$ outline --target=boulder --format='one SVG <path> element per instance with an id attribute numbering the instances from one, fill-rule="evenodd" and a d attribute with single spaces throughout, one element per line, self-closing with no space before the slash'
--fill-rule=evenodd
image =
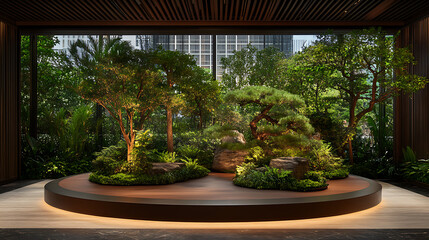
<path id="1" fill-rule="evenodd" d="M 230 131 L 233 133 L 232 136 L 225 136 L 222 138 L 221 139 L 221 143 L 237 143 L 246 144 L 246 139 L 245 141 L 244 135 L 236 130 Z"/>
<path id="2" fill-rule="evenodd" d="M 244 162 L 244 158 L 248 155 L 248 151 L 246 150 L 231 150 L 219 148 L 215 152 L 212 168 L 214 171 L 223 172 L 235 172 L 236 168 L 236 166 L 241 164 Z"/>
<path id="3" fill-rule="evenodd" d="M 271 160 L 269 166 L 275 168 L 292 171 L 292 175 L 296 178 L 301 180 L 309 169 L 309 164 L 307 159 L 299 157 L 279 157 L 281 158 L 276 158 Z"/>
<path id="4" fill-rule="evenodd" d="M 185 163 L 152 163 L 152 167 L 150 171 L 150 173 L 155 174 L 162 174 L 183 168 L 185 165 Z"/>

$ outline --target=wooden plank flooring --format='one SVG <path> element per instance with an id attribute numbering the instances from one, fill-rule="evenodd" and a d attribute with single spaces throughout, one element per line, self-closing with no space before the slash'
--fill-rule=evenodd
<path id="1" fill-rule="evenodd" d="M 235 223 L 189 223 L 150 221 L 119 219 L 93 216 L 69 212 L 57 209 L 46 204 L 43 199 L 43 187 L 49 180 L 45 180 L 13 191 L 0 194 L 0 228 L 94 228 L 169 229 L 419 229 L 429 229 L 429 197 L 424 196 L 389 184 L 381 182 L 383 189 L 383 201 L 376 207 L 360 212 L 338 216 L 303 220 Z"/>

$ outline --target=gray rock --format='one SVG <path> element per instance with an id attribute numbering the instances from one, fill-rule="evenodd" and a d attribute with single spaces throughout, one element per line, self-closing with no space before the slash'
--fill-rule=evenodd
<path id="1" fill-rule="evenodd" d="M 246 139 L 245 141 L 244 135 L 236 130 L 233 130 L 233 136 L 226 136 L 222 138 L 221 139 L 221 143 L 239 143 L 246 144 Z"/>
<path id="2" fill-rule="evenodd" d="M 281 158 L 272 159 L 269 166 L 275 168 L 292 171 L 292 175 L 296 178 L 301 180 L 309 169 L 309 164 L 307 159 L 298 157 L 279 157 Z"/>
<path id="3" fill-rule="evenodd" d="M 185 163 L 152 163 L 152 167 L 150 171 L 150 173 L 155 174 L 162 174 L 183 168 L 185 165 Z"/>
<path id="4" fill-rule="evenodd" d="M 248 151 L 246 150 L 232 150 L 224 149 L 220 148 L 215 151 L 214 159 L 213 163 L 212 168 L 214 171 L 223 172 L 235 172 L 236 168 L 236 166 L 241 164 L 244 162 L 244 158 L 248 155 Z"/>
<path id="5" fill-rule="evenodd" d="M 254 169 L 257 171 L 260 172 L 266 172 L 267 170 L 267 168 L 265 167 L 259 167 Z"/>

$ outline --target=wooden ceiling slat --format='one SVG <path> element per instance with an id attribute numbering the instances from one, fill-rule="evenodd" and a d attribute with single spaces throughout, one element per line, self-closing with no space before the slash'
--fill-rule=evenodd
<path id="1" fill-rule="evenodd" d="M 229 16 L 228 20 L 233 21 L 234 19 L 233 15 L 234 11 L 234 2 L 235 1 L 231 0 L 229 5 Z"/>
<path id="2" fill-rule="evenodd" d="M 267 20 L 271 21 L 272 19 L 272 17 L 274 13 L 274 8 L 278 6 L 279 2 L 276 0 L 272 1 L 271 1 L 269 5 L 266 13 L 264 18 L 262 19 L 265 21 L 269 21 Z"/>
<path id="3" fill-rule="evenodd" d="M 394 0 L 305 0 L 298 1 L 284 0 L 181 0 L 58 0 L 21 0 L 17 1 L 0 1 L 1 15 L 13 22 L 27 23 L 31 22 L 52 25 L 59 25 L 68 21 L 75 23 L 92 22 L 98 21 L 102 24 L 112 25 L 116 22 L 144 21 L 138 24 L 145 25 L 145 22 L 163 22 L 170 21 L 173 26 L 177 20 L 181 22 L 194 21 L 201 21 L 207 24 L 210 20 L 215 25 L 223 21 L 246 22 L 251 25 L 257 22 L 283 24 L 288 25 L 290 21 L 313 22 L 322 21 L 324 25 L 328 22 L 370 22 L 406 22 L 419 16 L 427 15 L 429 7 L 428 0 L 412 0 L 408 1 Z"/>
<path id="4" fill-rule="evenodd" d="M 94 1 L 87 1 L 83 0 L 88 8 L 89 10 L 90 8 L 91 12 L 98 14 L 101 16 L 98 20 L 105 21 L 109 19 L 109 17 L 103 10 L 98 7 Z"/>
<path id="5" fill-rule="evenodd" d="M 341 14 L 342 9 L 344 9 L 350 1 L 348 0 L 344 0 L 342 1 L 341 1 L 335 5 L 333 10 L 329 12 L 329 13 L 326 18 L 326 20 L 331 21 L 336 19 L 332 16 L 334 16 L 340 13 Z"/>
<path id="6" fill-rule="evenodd" d="M 196 19 L 193 20 L 201 20 L 200 15 L 199 7 L 198 5 L 198 1 L 192 0 L 191 3 L 193 10 L 194 8 Z"/>
<path id="7" fill-rule="evenodd" d="M 111 14 L 114 20 L 124 20 L 115 10 L 115 9 L 111 4 L 109 0 L 105 1 L 101 0 L 96 1 L 99 2 L 104 8 L 106 10 Z"/>
<path id="8" fill-rule="evenodd" d="M 211 18 L 208 19 L 212 20 L 217 20 L 218 18 L 218 9 L 217 5 L 218 1 L 216 0 L 212 0 L 214 1 L 210 1 L 211 7 L 210 5 L 211 11 Z"/>
<path id="9" fill-rule="evenodd" d="M 410 12 L 416 12 L 416 10 L 420 9 L 422 6 L 418 4 L 415 4 L 411 6 L 408 6 L 405 10 L 404 7 L 406 6 L 400 6 L 403 4 L 398 4 L 400 5 L 396 8 L 394 8 L 385 12 L 386 15 L 384 17 L 388 19 L 400 19 L 404 17 L 402 16 L 410 15 Z M 374 18 L 376 19 L 383 19 L 382 15 L 381 13 L 380 18 L 378 17 Z"/>
<path id="10" fill-rule="evenodd" d="M 300 2 L 297 8 L 296 14 L 293 18 L 293 20 L 297 21 L 299 20 L 303 20 L 301 19 L 302 13 L 307 7 L 309 3 L 308 1 L 300 1 Z"/>
<path id="11" fill-rule="evenodd" d="M 3 8 L 0 8 L 2 11 L 3 9 L 2 14 L 3 16 L 7 16 L 12 19 L 23 19 L 26 15 L 27 17 L 32 13 L 30 12 L 26 12 L 28 11 L 24 9 L 20 9 L 20 11 L 14 11 L 12 10 L 18 7 L 14 4 L 16 2 L 9 1 L 5 1 L 5 3 L 3 4 L 7 5 Z"/>
<path id="12" fill-rule="evenodd" d="M 291 8 L 290 4 L 293 2 L 296 3 L 293 1 L 286 1 L 288 2 L 287 6 L 283 9 L 283 12 L 281 16 L 278 20 L 278 21 L 282 21 L 286 20 L 286 16 L 287 16 Z"/>
<path id="13" fill-rule="evenodd" d="M 251 0 L 247 0 L 244 2 L 246 2 L 245 6 L 244 17 L 243 15 L 244 20 L 249 20 L 249 16 L 250 10 Z"/>
<path id="14" fill-rule="evenodd" d="M 343 20 L 345 16 L 347 16 L 348 15 L 350 10 L 352 9 L 354 4 L 354 0 L 351 1 L 346 3 L 342 6 L 338 12 L 333 14 L 332 19 L 341 20 Z"/>
<path id="15" fill-rule="evenodd" d="M 305 10 L 302 14 L 303 18 L 300 19 L 302 20 L 306 20 L 311 19 L 311 13 L 314 9 L 318 9 L 319 5 L 322 4 L 324 4 L 322 3 L 326 1 L 319 1 L 313 2 L 314 1 L 310 2 L 308 6 L 307 6 Z"/>
<path id="16" fill-rule="evenodd" d="M 121 1 L 117 1 L 116 3 L 122 10 L 126 16 L 128 20 L 137 20 L 137 17 L 134 11 L 128 8 L 127 3 L 126 5 L 127 0 L 123 0 Z"/>
<path id="17" fill-rule="evenodd" d="M 189 0 L 183 0 L 182 3 L 182 5 L 183 3 L 186 10 L 189 15 L 188 16 L 188 20 L 195 20 L 196 18 L 194 14 L 192 3 L 189 2 Z"/>
<path id="18" fill-rule="evenodd" d="M 139 16 L 139 20 L 148 20 L 148 14 L 143 11 L 140 7 L 134 0 L 130 0 L 130 2 L 133 8 L 138 12 Z"/>
<path id="19" fill-rule="evenodd" d="M 293 11 L 295 10 L 293 10 L 297 2 L 298 1 L 293 1 L 293 3 L 290 9 L 287 10 L 286 16 L 281 20 L 286 20 L 286 21 L 291 20 L 293 19 L 288 17 L 291 16 L 292 13 L 293 15 Z"/>
<path id="20" fill-rule="evenodd" d="M 93 5 L 93 9 L 100 9 L 100 11 L 104 13 L 106 17 L 105 21 L 108 20 L 115 20 L 115 17 L 109 12 L 111 11 L 108 11 L 102 3 L 100 6 L 100 2 L 97 0 L 93 0 L 95 1 L 88 1 L 89 4 Z"/>
<path id="21" fill-rule="evenodd" d="M 50 16 L 54 15 L 55 11 L 58 14 L 62 13 L 60 12 L 62 11 L 58 11 L 55 7 L 54 9 L 53 4 L 44 4 L 43 6 L 39 6 L 39 7 L 44 8 L 46 13 L 52 15 Z M 66 14 L 61 14 L 61 16 L 62 16 L 64 20 L 70 20 Z M 36 1 L 35 4 L 38 4 Z"/>
<path id="22" fill-rule="evenodd" d="M 198 0 L 198 4 L 199 8 L 198 8 L 201 14 L 201 16 L 200 20 L 201 20 L 205 21 L 208 16 L 205 10 L 206 8 L 203 1 L 202 0 Z"/>
<path id="23" fill-rule="evenodd" d="M 141 0 L 141 2 L 144 6 L 145 11 L 149 13 L 151 17 L 151 20 L 155 21 L 156 19 L 160 19 L 159 15 L 158 14 L 158 13 L 148 6 L 147 2 L 145 0 Z"/>
<path id="24" fill-rule="evenodd" d="M 184 20 L 189 19 L 189 15 L 186 10 L 186 8 L 182 6 L 181 2 L 178 0 L 174 0 L 175 3 L 180 12 L 181 20 Z"/>
<path id="25" fill-rule="evenodd" d="M 126 20 L 124 15 L 122 11 L 116 6 L 112 0 L 106 0 L 108 1 L 103 1 L 105 6 L 106 6 L 108 12 L 109 11 L 114 15 L 117 20 L 121 20 L 122 21 Z M 120 11 L 115 11 L 118 10 Z"/>
<path id="26" fill-rule="evenodd" d="M 258 14 L 259 12 L 258 20 L 261 21 L 263 20 L 265 14 L 265 10 L 267 6 L 269 1 L 263 1 L 263 4 L 261 9 L 260 7 Z"/>
<path id="27" fill-rule="evenodd" d="M 168 10 L 166 5 L 165 4 L 164 0 L 159 0 L 154 2 L 156 2 L 156 5 L 159 10 L 159 13 L 160 11 L 162 15 L 164 19 L 165 20 L 174 20 L 172 16 Z"/>
<path id="28" fill-rule="evenodd" d="M 104 18 L 103 14 L 98 11 L 92 7 L 93 6 L 88 4 L 92 1 L 86 1 L 84 0 L 79 2 L 82 4 L 83 4 L 83 8 L 87 10 L 88 14 L 93 15 L 91 16 L 97 17 L 94 19 L 104 19 Z"/>
<path id="29" fill-rule="evenodd" d="M 223 16 L 224 9 L 224 4 L 225 6 L 224 1 L 225 0 L 218 0 L 222 2 L 219 3 L 219 20 L 224 20 L 224 14 Z"/>
<path id="30" fill-rule="evenodd" d="M 306 20 L 313 19 L 316 15 L 317 12 L 324 8 L 324 7 L 328 1 L 317 1 L 317 3 L 312 9 L 311 7 L 311 11 L 308 13 L 307 17 L 308 16 Z"/>
<path id="31" fill-rule="evenodd" d="M 319 9 L 316 13 L 316 17 L 314 19 L 317 21 L 322 21 L 330 8 L 332 8 L 332 6 L 336 3 L 333 1 L 325 1 L 329 3 L 328 4 L 323 6 L 323 8 Z"/>
<path id="32" fill-rule="evenodd" d="M 253 1 L 252 2 L 252 8 L 250 14 L 249 12 L 249 16 L 248 20 L 253 20 L 257 19 L 255 17 L 256 13 L 255 12 L 257 8 L 257 7 L 260 3 L 260 1 L 258 5 L 257 2 Z"/>
<path id="33" fill-rule="evenodd" d="M 183 16 L 184 15 L 181 9 L 180 10 L 178 5 L 177 5 L 175 0 L 171 0 L 170 2 L 172 10 L 172 11 L 176 13 L 175 15 L 176 19 L 180 21 L 184 19 Z"/>
<path id="34" fill-rule="evenodd" d="M 136 8 L 132 6 L 131 5 L 130 1 L 129 0 L 125 0 L 124 3 L 125 4 L 128 11 L 130 11 L 135 21 L 136 20 L 143 20 L 140 13 L 138 13 L 137 8 Z M 132 2 L 134 2 L 133 0 Z"/>
<path id="35" fill-rule="evenodd" d="M 282 1 L 281 0 L 282 4 L 278 9 L 277 7 L 277 11 L 273 19 L 274 20 L 278 20 L 280 16 L 283 12 L 282 9 L 283 11 L 284 7 L 287 2 L 291 2 L 289 1 Z"/>
<path id="36" fill-rule="evenodd" d="M 31 12 L 35 10 L 36 14 L 34 15 L 40 19 L 44 19 L 44 18 L 49 20 L 53 20 L 55 19 L 51 16 L 46 14 L 46 13 L 43 8 L 40 8 L 37 4 L 36 2 L 24 0 L 25 4 L 22 6 L 21 7 L 28 9 L 30 9 L 30 13 Z"/>
<path id="37" fill-rule="evenodd" d="M 371 1 L 369 2 L 359 1 L 355 10 L 348 16 L 349 18 L 357 21 L 359 20 L 363 20 L 364 16 L 376 6 L 379 4 L 379 1 Z"/>
<path id="38" fill-rule="evenodd" d="M 93 20 L 97 18 L 94 18 L 94 13 L 90 11 L 88 11 L 88 8 L 87 8 L 80 3 L 75 3 L 71 1 L 70 4 L 72 4 L 74 10 L 80 13 L 79 19 L 80 18 L 84 20 Z M 73 15 L 73 10 L 72 12 L 68 14 L 71 15 Z"/>
<path id="39" fill-rule="evenodd" d="M 240 5 L 241 1 L 236 1 L 235 12 L 235 16 L 234 20 L 242 20 L 240 19 L 242 8 L 241 6 L 240 8 Z"/>

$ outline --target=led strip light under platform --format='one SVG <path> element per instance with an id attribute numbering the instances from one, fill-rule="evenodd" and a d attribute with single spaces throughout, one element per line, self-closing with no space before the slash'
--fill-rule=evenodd
<path id="1" fill-rule="evenodd" d="M 329 185 L 327 190 L 311 192 L 299 192 L 272 190 L 260 190 L 238 187 L 231 182 L 235 174 L 211 173 L 206 177 L 168 185 L 134 186 L 109 186 L 96 184 L 88 181 L 89 173 L 54 180 L 45 185 L 45 201 L 51 206 L 74 212 L 100 216 L 135 219 L 172 221 L 209 222 L 285 220 L 312 218 L 340 215 L 359 211 L 370 208 L 381 202 L 381 185 L 375 181 L 361 177 L 352 175 L 344 179 L 328 181 Z"/>

